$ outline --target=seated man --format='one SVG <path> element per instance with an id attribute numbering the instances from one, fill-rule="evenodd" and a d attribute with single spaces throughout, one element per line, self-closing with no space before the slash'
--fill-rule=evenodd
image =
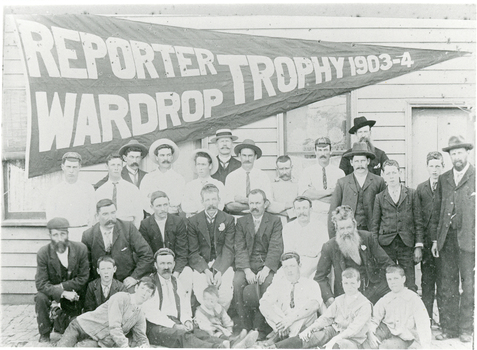
<path id="1" fill-rule="evenodd" d="M 192 320 L 192 315 L 190 301 L 183 289 L 180 282 L 172 274 L 175 264 L 175 255 L 173 251 L 168 248 L 161 248 L 154 254 L 155 266 L 157 272 L 152 274 L 151 277 L 158 291 L 154 297 L 144 304 L 143 308 L 145 312 L 147 324 L 147 336 L 151 344 L 164 347 L 183 348 L 226 348 L 230 347 L 230 341 L 211 336 L 207 332 L 194 327 Z"/>
<path id="2" fill-rule="evenodd" d="M 425 305 L 417 294 L 405 287 L 406 278 L 404 269 L 399 266 L 391 266 L 386 269 L 386 278 L 391 291 L 378 301 L 374 307 L 368 333 L 368 340 L 364 343 L 366 349 L 407 349 L 414 341 L 418 339 L 422 349 L 431 349 L 431 329 L 430 322 Z"/>
<path id="3" fill-rule="evenodd" d="M 55 329 L 62 333 L 72 318 L 80 314 L 82 306 L 82 299 L 89 276 L 88 252 L 86 246 L 82 243 L 68 240 L 68 232 L 69 222 L 63 218 L 52 218 L 47 224 L 51 240 L 49 244 L 41 248 L 37 254 L 37 270 L 35 278 L 35 282 L 38 293 L 35 297 L 35 308 L 40 336 L 40 342 L 48 342 L 53 326 L 50 320 L 50 306 L 53 300 L 61 305 L 61 310 L 55 322 Z"/>
<path id="4" fill-rule="evenodd" d="M 318 283 L 301 275 L 301 269 L 300 256 L 295 252 L 286 252 L 281 257 L 282 268 L 286 278 L 275 279 L 260 300 L 260 311 L 277 336 L 269 339 L 273 342 L 281 338 L 298 336 L 299 332 L 312 324 L 317 319 L 317 311 L 322 305 L 322 301 L 320 289 Z"/>
<path id="5" fill-rule="evenodd" d="M 374 237 L 367 231 L 358 230 L 353 211 L 350 206 L 344 205 L 335 209 L 331 215 L 336 231 L 336 236 L 323 245 L 320 258 L 314 280 L 319 283 L 325 305 L 330 307 L 336 296 L 344 293 L 341 281 L 341 275 L 343 270 L 349 267 L 353 267 L 360 272 L 361 280 L 360 290 L 372 303 L 376 303 L 382 296 L 386 294 L 389 290 L 385 277 L 385 268 L 394 264 Z M 333 293 L 330 283 L 329 275 L 333 266 L 335 278 Z"/>
<path id="6" fill-rule="evenodd" d="M 121 291 L 125 292 L 127 290 L 122 283 L 113 278 L 114 274 L 116 271 L 116 264 L 114 259 L 108 256 L 103 256 L 98 259 L 97 267 L 98 265 L 97 271 L 100 276 L 101 277 L 89 283 L 86 293 L 84 307 L 84 312 L 92 311 L 105 302 L 114 294 Z"/>
<path id="7" fill-rule="evenodd" d="M 130 294 L 126 292 L 120 292 L 111 297 L 108 301 L 97 308 L 96 310 L 84 313 L 71 322 L 61 339 L 57 344 L 57 347 L 74 347 L 79 341 L 85 341 L 81 344 L 85 347 L 129 347 L 129 342 L 126 334 L 132 331 L 133 337 L 133 345 L 138 346 L 145 347 L 149 346 L 148 340 L 145 333 L 146 329 L 145 317 L 141 307 L 143 303 L 154 295 L 155 289 L 153 282 L 147 277 L 142 277 L 136 285 L 134 294 Z"/>
<path id="8" fill-rule="evenodd" d="M 345 294 L 338 296 L 331 306 L 310 326 L 297 337 L 287 339 L 276 344 L 276 348 L 309 348 L 322 347 L 326 345 L 326 348 L 355 349 L 360 348 L 362 343 L 366 340 L 366 334 L 372 313 L 372 303 L 358 291 L 361 279 L 359 271 L 353 268 L 348 268 L 342 272 L 342 283 Z"/>

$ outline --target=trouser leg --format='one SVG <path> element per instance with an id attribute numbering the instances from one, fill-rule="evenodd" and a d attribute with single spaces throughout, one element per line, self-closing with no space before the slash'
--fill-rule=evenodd
<path id="1" fill-rule="evenodd" d="M 407 349 L 414 341 L 407 341 L 393 335 L 390 331 L 386 324 L 381 322 L 375 332 L 376 336 L 380 342 L 379 349 Z"/>
<path id="2" fill-rule="evenodd" d="M 184 290 L 186 294 L 186 296 L 190 298 L 193 284 L 193 271 L 189 266 L 185 266 L 181 273 L 179 275 L 178 279 Z"/>
<path id="3" fill-rule="evenodd" d="M 264 333 L 269 333 L 267 332 L 272 330 L 270 328 L 266 322 L 264 317 L 260 311 L 258 307 L 254 310 L 254 315 L 253 328 L 258 330 Z M 259 284 L 260 294 L 260 298 L 264 294 L 272 282 L 274 275 L 274 274 L 271 270 L 269 274 L 267 277 L 264 282 L 260 285 Z"/>
<path id="4" fill-rule="evenodd" d="M 233 294 L 235 302 L 235 309 L 239 317 L 239 329 L 245 329 L 248 331 L 252 329 L 252 324 L 249 312 L 249 310 L 245 307 L 243 299 L 243 291 L 247 283 L 245 276 L 245 273 L 241 270 L 237 270 L 234 275 L 233 286 Z"/>
<path id="5" fill-rule="evenodd" d="M 417 286 L 415 282 L 415 276 L 414 253 L 414 247 L 409 247 L 405 245 L 400 237 L 399 238 L 397 244 L 396 243 L 398 253 L 397 260 L 398 264 L 403 268 L 406 276 L 406 280 L 405 284 L 407 288 L 416 292 L 417 290 Z M 398 238 L 397 236 L 395 240 Z"/>
<path id="6" fill-rule="evenodd" d="M 473 334 L 474 324 L 473 320 L 474 316 L 474 289 L 475 277 L 474 273 L 475 265 L 475 257 L 474 252 L 468 252 L 460 250 L 459 255 L 459 268 L 461 276 L 462 291 L 460 303 L 460 333 Z"/>
<path id="7" fill-rule="evenodd" d="M 192 286 L 194 294 L 197 300 L 200 304 L 203 304 L 203 291 L 208 287 L 207 278 L 205 274 L 206 273 L 201 273 L 195 270 L 193 270 L 192 275 Z"/>
<path id="8" fill-rule="evenodd" d="M 338 333 L 332 326 L 328 326 L 316 332 L 312 333 L 308 341 L 304 342 L 303 347 L 304 348 L 312 348 L 321 347 L 323 346 L 330 341 L 333 337 L 337 335 Z"/>
<path id="9" fill-rule="evenodd" d="M 53 327 L 49 317 L 51 301 L 49 297 L 45 293 L 38 292 L 35 298 L 35 310 L 37 318 L 38 327 L 40 335 L 49 335 L 51 332 Z"/>
<path id="10" fill-rule="evenodd" d="M 223 306 L 226 311 L 229 309 L 233 296 L 233 288 L 234 272 L 232 267 L 229 267 L 224 273 L 222 276 L 222 283 L 220 287 L 219 288 L 219 303 Z"/>
<path id="11" fill-rule="evenodd" d="M 91 338 L 85 332 L 75 318 L 69 325 L 62 336 L 60 340 L 57 344 L 57 347 L 73 347 L 79 342 L 85 339 Z"/>
<path id="12" fill-rule="evenodd" d="M 433 307 L 435 296 L 436 282 L 437 278 L 437 274 L 436 259 L 432 255 L 430 248 L 425 247 L 423 250 L 423 258 L 421 262 L 421 270 L 422 276 L 421 280 L 422 294 L 422 300 L 427 310 L 430 319 L 434 318 L 433 317 Z"/>

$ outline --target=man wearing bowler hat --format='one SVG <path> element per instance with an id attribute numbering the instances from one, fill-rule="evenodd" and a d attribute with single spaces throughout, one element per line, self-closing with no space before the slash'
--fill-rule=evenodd
<path id="1" fill-rule="evenodd" d="M 172 164 L 179 158 L 179 148 L 173 141 L 164 138 L 155 141 L 150 147 L 149 152 L 149 156 L 154 162 L 158 164 L 158 168 L 144 176 L 140 186 L 140 190 L 148 199 L 154 191 L 162 191 L 166 193 L 170 200 L 169 213 L 174 214 L 179 213 L 179 207 L 182 199 L 185 186 L 185 180 L 183 176 L 174 170 L 172 168 Z M 152 214 L 152 210 L 147 208 L 151 214 Z"/>
<path id="2" fill-rule="evenodd" d="M 236 136 L 232 135 L 232 131 L 229 129 L 221 129 L 216 131 L 216 135 L 211 140 L 211 142 L 215 143 L 218 151 L 218 157 L 217 155 L 218 164 L 218 168 L 216 172 L 212 172 L 212 178 L 220 181 L 224 184 L 228 174 L 241 167 L 241 162 L 236 159 L 232 156 L 232 152 L 233 142 L 239 138 Z"/>
<path id="3" fill-rule="evenodd" d="M 431 250 L 434 257 L 438 257 L 438 278 L 441 282 L 442 288 L 441 298 L 443 302 L 438 304 L 442 305 L 439 311 L 442 333 L 436 336 L 437 341 L 460 336 L 461 342 L 472 342 L 474 306 L 475 233 L 475 169 L 468 161 L 470 151 L 474 145 L 465 141 L 462 136 L 451 136 L 448 147 L 443 148 L 443 152 L 448 152 L 453 165 L 452 169 L 439 176 L 434 196 L 434 208 L 430 223 L 430 231 L 433 244 Z M 462 294 L 460 294 L 459 287 L 460 281 L 462 286 Z"/>
<path id="4" fill-rule="evenodd" d="M 369 171 L 377 175 L 381 175 L 382 165 L 388 158 L 385 152 L 378 148 L 373 145 L 371 141 L 371 128 L 375 125 L 376 121 L 372 120 L 368 120 L 365 116 L 354 118 L 354 125 L 349 131 L 350 134 L 355 134 L 358 142 L 366 142 L 370 150 L 375 156 L 370 162 L 368 166 Z M 348 175 L 354 171 L 352 166 L 350 160 L 343 155 L 339 167 L 341 169 Z M 349 153 L 352 150 L 350 149 L 343 154 Z"/>
<path id="5" fill-rule="evenodd" d="M 148 151 L 147 147 L 141 144 L 136 140 L 131 140 L 120 148 L 118 153 L 123 161 L 127 163 L 126 164 L 121 171 L 121 177 L 125 180 L 133 184 L 139 188 L 141 182 L 144 176 L 148 173 L 138 168 L 143 158 L 147 157 Z M 95 190 L 102 186 L 106 182 L 108 181 L 108 175 L 99 181 L 94 185 Z"/>
<path id="6" fill-rule="evenodd" d="M 241 144 L 235 146 L 234 151 L 239 157 L 242 163 L 241 167 L 228 175 L 225 183 L 226 193 L 226 197 L 225 202 L 227 211 L 232 214 L 239 215 L 244 215 L 249 208 L 248 202 L 248 196 L 251 190 L 260 189 L 265 192 L 267 198 L 272 198 L 271 182 L 269 176 L 263 171 L 254 166 L 256 160 L 262 156 L 262 150 L 257 146 L 253 140 L 249 139 L 245 139 Z"/>

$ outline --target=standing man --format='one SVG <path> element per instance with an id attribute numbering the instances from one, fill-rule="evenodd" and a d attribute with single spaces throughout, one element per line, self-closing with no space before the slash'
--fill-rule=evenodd
<path id="1" fill-rule="evenodd" d="M 130 182 L 124 180 L 121 176 L 121 172 L 123 168 L 121 156 L 116 154 L 112 154 L 107 157 L 106 164 L 108 171 L 108 180 L 98 188 L 95 194 L 96 202 L 102 199 L 111 199 L 116 206 L 117 210 L 116 215 L 120 220 L 132 222 L 138 229 L 144 215 L 143 212 L 143 207 L 145 199 L 142 199 L 142 195 L 138 188 Z"/>
<path id="2" fill-rule="evenodd" d="M 229 129 L 221 129 L 217 131 L 215 137 L 211 139 L 211 142 L 216 144 L 218 152 L 218 168 L 216 172 L 212 172 L 212 178 L 220 181 L 225 185 L 226 178 L 228 174 L 241 167 L 241 162 L 234 158 L 231 154 L 233 145 L 233 141 L 237 140 L 239 137 L 232 135 L 232 131 Z"/>
<path id="3" fill-rule="evenodd" d="M 376 157 L 369 149 L 365 142 L 354 143 L 352 150 L 342 156 L 349 158 L 354 169 L 352 173 L 343 178 L 339 179 L 331 200 L 329 217 L 328 222 L 328 231 L 330 238 L 335 236 L 335 227 L 331 221 L 332 212 L 339 206 L 346 205 L 350 206 L 354 213 L 357 224 L 357 229 L 368 231 L 371 229 L 373 216 L 374 203 L 376 195 L 385 190 L 386 186 L 383 178 L 372 173 L 368 169 L 369 162 Z"/>
<path id="4" fill-rule="evenodd" d="M 121 177 L 125 180 L 132 183 L 138 188 L 143 178 L 147 173 L 139 168 L 140 161 L 145 158 L 148 153 L 148 151 L 146 147 L 135 140 L 130 140 L 129 142 L 121 147 L 118 152 L 121 158 L 126 164 L 122 169 L 121 173 Z M 106 176 L 94 185 L 95 191 L 106 182 L 108 181 L 108 176 Z"/>
<path id="5" fill-rule="evenodd" d="M 229 215 L 218 209 L 219 201 L 220 203 L 219 190 L 214 184 L 206 184 L 201 191 L 202 203 L 204 210 L 190 218 L 187 229 L 189 245 L 189 264 L 194 269 L 193 276 L 193 287 L 194 293 L 198 301 L 203 305 L 203 291 L 209 285 L 216 285 L 219 291 L 219 302 L 225 310 L 228 310 L 233 296 L 233 279 L 234 273 L 232 267 L 234 256 L 234 248 L 235 222 L 233 216 Z"/>
<path id="6" fill-rule="evenodd" d="M 212 155 L 207 149 L 198 149 L 193 152 L 191 159 L 193 163 L 193 168 L 198 177 L 195 179 L 187 183 L 184 192 L 183 198 L 181 204 L 181 208 L 186 214 L 186 218 L 194 215 L 203 210 L 201 195 L 201 191 L 204 186 L 208 184 L 214 184 L 219 190 L 219 197 L 224 199 L 225 193 L 225 187 L 223 183 L 218 180 L 212 178 L 211 175 L 217 171 L 218 167 L 218 163 L 217 158 Z M 222 202 L 219 205 L 219 209 L 223 210 L 224 206 Z"/>
<path id="7" fill-rule="evenodd" d="M 179 158 L 179 148 L 174 142 L 168 139 L 159 139 L 152 144 L 149 150 L 149 157 L 157 164 L 159 168 L 145 175 L 140 186 L 140 190 L 146 198 L 150 198 L 151 194 L 156 191 L 162 191 L 167 193 L 170 200 L 169 209 L 169 213 L 178 215 L 185 185 L 185 181 L 183 176 L 174 170 L 172 168 L 172 164 Z"/>
<path id="8" fill-rule="evenodd" d="M 336 186 L 337 181 L 345 175 L 343 171 L 336 166 L 330 163 L 331 155 L 331 142 L 328 137 L 320 137 L 315 142 L 315 153 L 317 162 L 316 164 L 304 169 L 299 181 L 299 194 L 307 197 L 313 201 L 313 212 L 320 221 L 320 229 L 326 230 L 328 213 L 330 209 L 330 202 L 331 196 Z"/>
<path id="9" fill-rule="evenodd" d="M 376 121 L 372 120 L 367 120 L 367 118 L 363 116 L 364 117 L 358 117 L 354 119 L 354 125 L 349 131 L 350 134 L 356 134 L 357 142 L 366 142 L 370 150 L 375 156 L 368 165 L 368 170 L 376 175 L 381 175 L 382 166 L 388 158 L 385 152 L 378 148 L 374 146 L 371 140 L 371 128 L 375 125 Z M 347 175 L 351 174 L 354 170 L 350 161 L 350 160 L 343 155 L 339 166 L 345 173 Z M 345 154 L 350 152 L 352 150 L 350 148 Z"/>
<path id="10" fill-rule="evenodd" d="M 424 242 L 423 255 L 421 263 L 421 267 L 422 277 L 421 281 L 422 285 L 422 299 L 426 307 L 431 323 L 433 319 L 433 307 L 437 287 L 437 294 L 441 293 L 441 286 L 437 277 L 437 259 L 432 254 L 431 250 L 432 244 L 430 228 L 430 222 L 432 215 L 435 193 L 437 186 L 438 179 L 441 174 L 444 167 L 443 157 L 440 152 L 429 152 L 427 156 L 427 170 L 429 174 L 429 179 L 418 185 L 416 191 L 421 205 L 423 226 L 425 228 L 424 235 Z M 438 309 L 441 310 L 441 298 L 437 298 L 438 305 Z"/>
<path id="11" fill-rule="evenodd" d="M 63 317 L 58 316 L 59 325 L 62 331 L 67 327 L 70 320 L 81 313 L 84 293 L 89 276 L 88 250 L 83 243 L 70 241 L 68 239 L 69 222 L 63 218 L 52 218 L 47 224 L 51 242 L 39 250 L 37 254 L 37 271 L 35 277 L 36 288 L 38 292 L 35 298 L 35 308 L 40 336 L 39 342 L 49 342 L 53 326 L 50 320 L 50 306 L 53 299 L 61 305 Z"/>
<path id="12" fill-rule="evenodd" d="M 82 242 L 89 248 L 92 278 L 98 278 L 97 269 L 97 262 L 100 256 L 110 255 L 115 260 L 117 265 L 116 278 L 128 289 L 134 286 L 141 277 L 151 272 L 153 263 L 153 255 L 149 246 L 133 224 L 116 218 L 116 207 L 111 199 L 102 199 L 96 204 L 98 223 L 83 233 Z"/>
<path id="13" fill-rule="evenodd" d="M 81 239 L 82 232 L 94 223 L 95 192 L 92 185 L 88 183 L 78 179 L 81 166 L 82 159 L 81 155 L 75 152 L 68 152 L 63 155 L 61 168 L 63 172 L 64 178 L 62 182 L 51 189 L 46 200 L 46 219 L 50 220 L 56 217 L 61 217 L 66 219 L 69 223 L 69 234 L 70 240 L 79 242 Z"/>
<path id="14" fill-rule="evenodd" d="M 292 175 L 292 171 L 293 167 L 291 159 L 288 155 L 284 155 L 277 158 L 276 163 L 277 178 L 272 183 L 272 193 L 273 195 L 272 200 L 275 204 L 276 208 L 272 213 L 280 214 L 282 218 L 286 218 L 290 219 L 296 216 L 293 210 L 293 201 L 298 195 L 298 184 L 296 180 Z M 282 223 L 286 224 L 287 220 L 282 220 Z"/>
<path id="15" fill-rule="evenodd" d="M 430 222 L 431 238 L 433 242 L 432 251 L 434 257 L 439 257 L 439 278 L 442 285 L 442 306 L 440 315 L 442 334 L 436 336 L 437 341 L 460 336 L 462 342 L 472 342 L 474 308 L 475 230 L 475 169 L 468 161 L 469 153 L 474 145 L 465 141 L 462 136 L 452 136 L 449 140 L 449 145 L 442 150 L 448 152 L 454 167 L 439 177 L 435 194 L 433 213 Z M 463 292 L 459 293 L 459 274 Z"/>
<path id="16" fill-rule="evenodd" d="M 248 331 L 257 328 L 263 336 L 265 321 L 258 309 L 252 319 L 252 311 L 245 306 L 243 296 L 246 285 L 257 284 L 261 297 L 271 283 L 274 275 L 278 268 L 283 250 L 282 225 L 278 217 L 265 212 L 269 202 L 264 191 L 260 189 L 255 189 L 250 192 L 249 197 L 250 214 L 240 218 L 237 221 L 235 240 L 235 265 L 236 269 L 233 284 L 233 290 L 236 310 L 240 318 L 239 327 Z"/>
<path id="17" fill-rule="evenodd" d="M 232 173 L 228 175 L 225 185 L 227 197 L 225 201 L 227 211 L 232 214 L 241 215 L 246 214 L 249 209 L 248 196 L 251 190 L 256 189 L 260 189 L 265 193 L 267 198 L 271 198 L 272 193 L 270 179 L 265 172 L 254 167 L 255 161 L 262 156 L 262 150 L 257 146 L 253 140 L 247 139 L 240 144 L 236 146 L 234 150 L 241 160 L 243 166 Z"/>

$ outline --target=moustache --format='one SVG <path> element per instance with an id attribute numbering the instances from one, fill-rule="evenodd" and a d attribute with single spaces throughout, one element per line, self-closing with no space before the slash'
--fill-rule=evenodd
<path id="1" fill-rule="evenodd" d="M 300 213 L 299 212 L 298 217 L 303 217 L 301 216 L 305 217 L 308 217 L 308 214 L 304 213 Z"/>
<path id="2" fill-rule="evenodd" d="M 222 146 L 221 149 L 225 149 L 230 150 L 230 147 L 226 146 Z"/>
<path id="3" fill-rule="evenodd" d="M 259 210 L 257 208 L 253 208 L 249 211 L 253 212 L 257 212 L 258 214 Z"/>
<path id="4" fill-rule="evenodd" d="M 207 206 L 206 210 L 213 210 L 217 209 L 217 206 L 216 206 L 212 204 L 208 206 Z"/>
<path id="5" fill-rule="evenodd" d="M 140 165 L 136 162 L 135 162 L 130 165 L 132 166 L 138 166 Z"/>
<path id="6" fill-rule="evenodd" d="M 244 161 L 241 163 L 246 164 L 251 164 L 251 161 Z"/>
<path id="7" fill-rule="evenodd" d="M 116 224 L 116 220 L 109 220 L 104 224 L 107 225 L 115 225 Z"/>
<path id="8" fill-rule="evenodd" d="M 58 242 L 54 243 L 54 246 L 56 251 L 62 253 L 66 250 L 67 246 L 67 241 L 63 242 L 59 241 L 61 242 Z"/>
<path id="9" fill-rule="evenodd" d="M 323 155 L 322 155 L 318 158 L 323 159 L 327 159 L 327 156 Z"/>
<path id="10" fill-rule="evenodd" d="M 164 164 L 170 164 L 171 162 L 167 160 L 165 160 L 160 163 Z"/>
<path id="11" fill-rule="evenodd" d="M 358 166 L 357 168 L 356 166 L 356 170 L 360 169 L 364 169 L 362 170 L 366 169 L 366 168 L 362 166 Z"/>
<path id="12" fill-rule="evenodd" d="M 163 273 L 170 273 L 173 271 L 171 269 L 167 268 L 163 270 Z"/>

